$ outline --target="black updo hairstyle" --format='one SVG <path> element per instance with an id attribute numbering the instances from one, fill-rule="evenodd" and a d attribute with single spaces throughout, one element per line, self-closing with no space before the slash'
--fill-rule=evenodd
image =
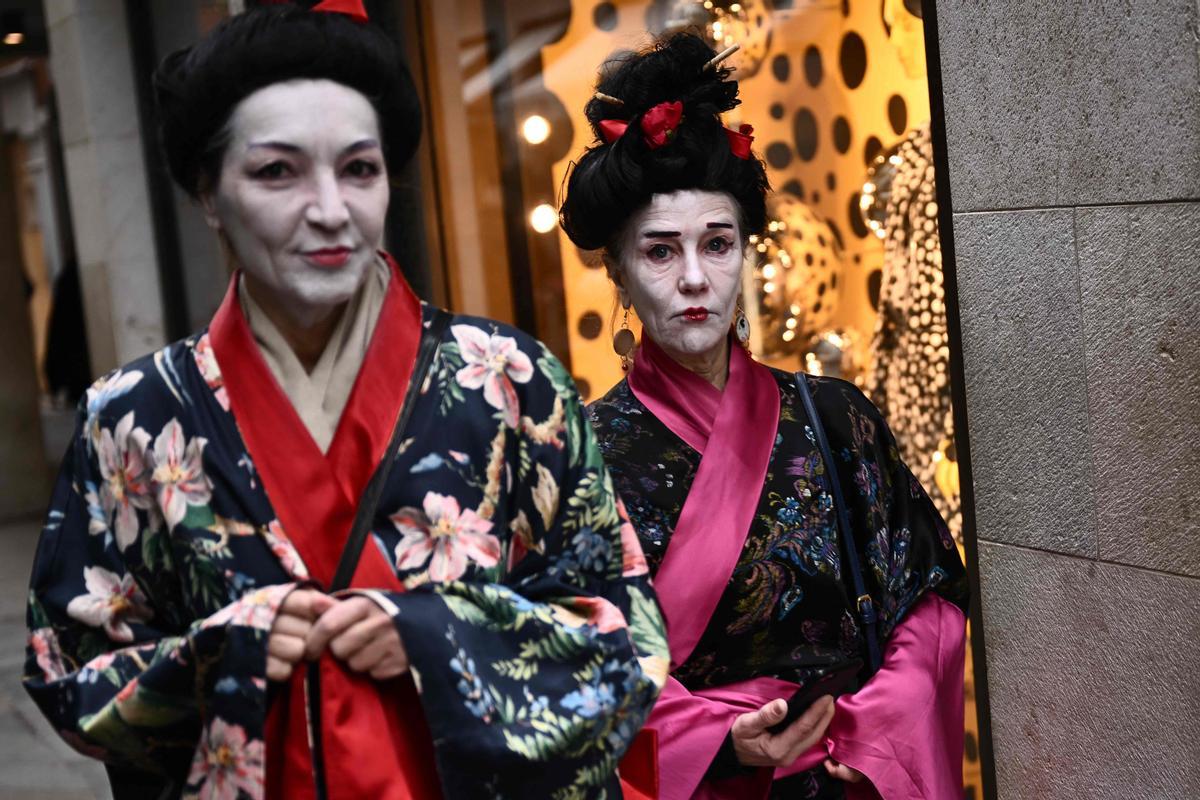
<path id="1" fill-rule="evenodd" d="M 584 110 L 599 142 L 588 149 L 570 172 L 560 215 L 561 224 L 571 241 L 584 251 L 604 248 L 609 256 L 618 258 L 618 239 L 632 216 L 646 206 L 655 194 L 686 190 L 726 192 L 733 198 L 739 210 L 742 236 L 762 233 L 766 225 L 765 197 L 770 188 L 763 163 L 752 155 L 746 160 L 732 154 L 720 114 L 739 105 L 737 82 L 728 79 L 730 67 L 704 68 L 717 55 L 705 41 L 693 34 L 679 33 L 657 42 L 646 51 L 616 55 L 602 66 L 597 91 L 621 100 L 621 105 L 593 97 Z M 683 102 L 683 117 L 671 142 L 652 150 L 644 141 L 640 125 L 641 116 L 656 104 L 674 101 Z M 630 121 L 625 134 L 611 144 L 604 141 L 598 124 L 605 118 Z"/>
<path id="2" fill-rule="evenodd" d="M 298 79 L 328 79 L 358 91 L 368 99 L 378 115 L 385 161 L 389 172 L 394 175 L 407 163 L 415 151 L 421 131 L 421 111 L 413 81 L 392 40 L 377 25 L 357 21 L 342 13 L 316 12 L 289 3 L 257 7 L 221 21 L 201 42 L 165 57 L 153 79 L 159 118 L 160 140 L 171 176 L 193 198 L 216 187 L 228 138 L 227 124 L 237 104 L 255 91 L 273 84 Z"/>

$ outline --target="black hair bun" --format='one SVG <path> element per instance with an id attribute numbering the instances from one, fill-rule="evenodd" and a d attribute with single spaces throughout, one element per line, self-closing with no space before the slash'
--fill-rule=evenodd
<path id="1" fill-rule="evenodd" d="M 197 44 L 167 56 L 153 75 L 161 145 L 172 178 L 193 197 L 216 182 L 226 143 L 220 136 L 237 104 L 255 91 L 279 82 L 300 79 L 328 79 L 361 92 L 378 113 L 384 154 L 390 172 L 396 173 L 410 160 L 420 138 L 421 112 L 414 84 L 394 42 L 377 25 L 357 22 L 344 14 L 312 11 L 289 4 L 260 6 L 224 20 Z"/>
<path id="2" fill-rule="evenodd" d="M 692 34 L 681 33 L 659 41 L 646 51 L 617 53 L 602 66 L 596 91 L 620 100 L 620 104 L 594 97 L 584 110 L 599 142 L 586 151 L 571 171 L 560 216 L 566 235 L 581 249 L 611 248 L 630 217 L 648 203 L 654 194 L 691 189 L 724 192 L 732 196 L 740 210 L 743 236 L 761 232 L 766 224 L 765 200 L 769 185 L 762 163 L 753 156 L 743 160 L 732 153 L 720 115 L 739 105 L 737 82 L 728 79 L 729 67 L 705 68 L 717 54 L 705 41 Z M 641 135 L 641 116 L 658 104 L 676 101 L 683 104 L 683 117 L 671 142 L 652 149 Z M 620 120 L 630 123 L 624 135 L 608 144 L 599 125 L 603 120 Z"/>

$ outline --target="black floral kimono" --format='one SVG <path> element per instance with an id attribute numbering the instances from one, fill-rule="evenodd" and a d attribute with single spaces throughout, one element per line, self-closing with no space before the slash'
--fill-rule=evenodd
<path id="1" fill-rule="evenodd" d="M 683 663 L 673 663 L 671 676 L 686 692 L 699 693 L 758 678 L 776 678 L 803 685 L 817 669 L 856 657 L 866 660 L 864 638 L 840 552 L 833 502 L 825 470 L 792 375 L 770 369 L 779 397 L 778 425 L 753 519 L 737 562 L 697 642 Z M 930 591 L 965 609 L 969 590 L 953 539 L 923 490 L 899 459 L 895 442 L 879 413 L 854 385 L 839 380 L 806 376 L 834 454 L 867 587 L 878 611 L 880 644 L 923 596 Z M 640 540 L 652 574 L 659 572 L 703 457 L 641 401 L 626 378 L 588 408 L 599 443 Z M 787 797 L 842 797 L 842 788 L 819 767 L 774 782 L 772 792 Z M 716 786 L 740 767 L 730 757 L 728 740 L 705 775 Z M 673 642 L 675 633 L 665 587 L 658 585 Z M 703 534 L 722 537 L 742 533 L 712 530 Z M 737 453 L 717 453 L 718 458 L 734 458 Z M 762 428 L 762 419 L 746 423 Z M 745 357 L 735 349 L 731 360 Z M 645 339 L 637 357 L 644 357 Z"/>
<path id="2" fill-rule="evenodd" d="M 290 590 L 331 572 L 341 545 L 333 523 L 348 522 L 358 496 L 338 483 L 367 478 L 383 448 L 403 385 L 392 339 L 403 314 L 386 304 L 329 455 L 324 461 L 304 430 L 277 388 L 256 399 L 249 397 L 271 382 L 265 367 L 240 364 L 249 355 L 215 347 L 216 327 L 131 363 L 97 381 L 79 407 L 76 432 L 56 486 L 33 568 L 25 686 L 54 727 L 72 746 L 109 764 L 116 790 L 224 799 L 261 798 L 271 753 L 263 740 L 268 707 L 286 701 L 286 687 L 269 687 L 265 675 L 266 641 L 279 605 Z M 397 713 L 419 721 L 436 756 L 440 788 L 445 797 L 620 797 L 614 766 L 647 715 L 666 672 L 662 623 L 632 529 L 624 522 L 570 377 L 542 344 L 512 329 L 485 320 L 454 316 L 443 337 L 387 484 L 362 560 L 383 571 L 373 584 L 355 580 L 394 616 L 421 698 Z M 387 303 L 411 302 L 413 331 L 430 322 L 432 310 L 417 303 L 394 270 Z M 377 750 L 345 754 L 329 769 L 360 770 L 379 755 Z M 332 492 L 341 517 L 328 517 L 304 495 Z M 240 315 L 233 289 L 217 316 Z M 385 741 L 385 730 L 357 730 L 359 740 Z M 339 752 L 327 729 L 326 754 Z M 266 409 L 242 418 L 238 409 Z"/>

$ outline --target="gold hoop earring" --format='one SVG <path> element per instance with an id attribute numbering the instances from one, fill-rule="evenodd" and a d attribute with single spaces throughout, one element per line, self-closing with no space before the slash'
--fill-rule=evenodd
<path id="1" fill-rule="evenodd" d="M 629 370 L 631 361 L 630 356 L 634 351 L 636 344 L 635 336 L 629 326 L 629 309 L 625 308 L 621 326 L 613 335 L 613 349 L 620 358 L 623 372 Z"/>

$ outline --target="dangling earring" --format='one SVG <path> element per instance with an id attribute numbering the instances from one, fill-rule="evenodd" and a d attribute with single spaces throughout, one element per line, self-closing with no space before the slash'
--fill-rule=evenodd
<path id="1" fill-rule="evenodd" d="M 735 335 L 744 348 L 749 352 L 749 341 L 751 332 L 750 328 L 750 324 L 745 314 L 740 296 L 737 301 L 737 305 L 735 319 Z"/>
<path id="2" fill-rule="evenodd" d="M 629 309 L 625 308 L 621 326 L 613 335 L 613 349 L 620 356 L 622 371 L 628 371 L 631 363 L 630 355 L 633 351 L 636 345 L 635 337 L 628 324 L 629 316 Z"/>

